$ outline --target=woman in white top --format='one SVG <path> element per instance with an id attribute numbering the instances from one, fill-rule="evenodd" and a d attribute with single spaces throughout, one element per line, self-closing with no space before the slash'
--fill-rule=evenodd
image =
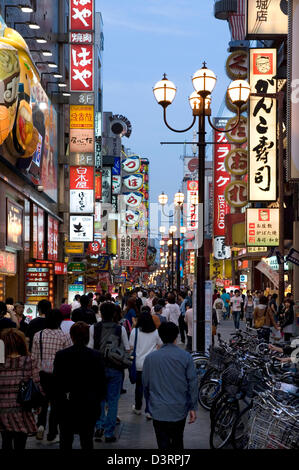
<path id="1" fill-rule="evenodd" d="M 222 318 L 222 314 L 224 307 L 224 303 L 223 298 L 222 300 L 219 293 L 218 293 L 216 298 L 213 304 L 213 307 L 216 311 L 217 318 L 219 325 Z"/>
<path id="2" fill-rule="evenodd" d="M 143 393 L 142 378 L 142 372 L 144 360 L 147 355 L 162 345 L 162 342 L 159 336 L 151 315 L 149 312 L 142 312 L 137 322 L 136 328 L 132 329 L 129 340 L 131 351 L 134 349 L 135 337 L 137 333 L 136 356 L 136 369 L 137 373 L 135 393 L 135 405 L 133 405 L 132 409 L 135 414 L 139 415 L 141 414 Z M 151 416 L 149 412 L 148 404 L 146 401 L 145 413 L 147 418 L 151 420 Z"/>

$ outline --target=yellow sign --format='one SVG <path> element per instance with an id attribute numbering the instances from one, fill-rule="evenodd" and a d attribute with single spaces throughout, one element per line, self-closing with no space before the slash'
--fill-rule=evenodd
<path id="1" fill-rule="evenodd" d="M 65 243 L 65 253 L 69 253 L 82 254 L 84 253 L 84 243 L 66 242 Z"/>
<path id="2" fill-rule="evenodd" d="M 211 253 L 210 258 L 210 280 L 223 279 L 230 279 L 232 275 L 231 264 L 231 260 L 221 260 L 215 259 L 213 255 Z"/>
<path id="3" fill-rule="evenodd" d="M 70 129 L 94 129 L 94 106 L 88 105 L 89 106 L 77 105 L 70 105 Z"/>

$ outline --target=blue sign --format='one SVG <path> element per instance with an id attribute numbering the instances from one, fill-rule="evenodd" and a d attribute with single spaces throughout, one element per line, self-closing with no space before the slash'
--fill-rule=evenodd
<path id="1" fill-rule="evenodd" d="M 112 168 L 112 175 L 120 175 L 121 173 L 121 158 L 119 157 L 114 157 L 114 166 Z"/>

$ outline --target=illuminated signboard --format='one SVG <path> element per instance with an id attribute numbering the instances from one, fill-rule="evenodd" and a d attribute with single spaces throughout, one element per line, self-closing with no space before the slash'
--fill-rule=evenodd
<path id="1" fill-rule="evenodd" d="M 58 240 L 59 224 L 57 220 L 50 216 L 48 216 L 48 260 L 58 261 Z"/>
<path id="2" fill-rule="evenodd" d="M 198 209 L 198 204 L 194 204 L 198 199 L 198 181 L 188 181 L 187 184 L 187 229 L 190 230 L 196 230 L 198 227 L 198 215 L 197 217 Z"/>
<path id="3" fill-rule="evenodd" d="M 277 146 L 276 139 L 276 123 L 277 119 L 276 114 L 276 98 L 270 98 L 250 96 L 249 107 L 249 201 L 276 201 L 277 170 L 276 155 Z M 275 77 L 277 72 L 276 59 L 277 49 L 250 49 L 250 84 L 252 93 L 276 93 L 276 81 Z"/>
<path id="4" fill-rule="evenodd" d="M 255 209 L 251 208 L 246 210 L 247 242 L 247 246 L 268 246 L 279 246 L 279 209 Z"/>
<path id="5" fill-rule="evenodd" d="M 94 106 L 71 105 L 70 108 L 70 128 L 73 129 L 93 129 L 94 127 Z"/>
<path id="6" fill-rule="evenodd" d="M 276 36 L 287 35 L 288 33 L 288 1 L 284 0 L 247 0 L 246 24 L 247 28 L 247 33 L 246 35 L 248 39 L 271 38 Z"/>
<path id="7" fill-rule="evenodd" d="M 78 241 L 81 242 L 93 242 L 93 226 L 94 222 L 93 217 L 94 216 L 72 215 L 70 217 L 70 234 L 69 241 L 74 242 Z"/>
<path id="8" fill-rule="evenodd" d="M 23 219 L 23 211 L 21 207 L 15 203 L 7 199 L 7 239 L 6 241 L 8 246 L 15 248 L 22 248 Z"/>
<path id="9" fill-rule="evenodd" d="M 15 275 L 17 270 L 17 255 L 14 253 L 7 252 L 3 251 L 0 251 L 0 274 L 11 275 Z"/>
<path id="10" fill-rule="evenodd" d="M 95 13 L 94 4 L 94 0 L 70 0 L 69 11 L 69 29 L 76 31 L 92 31 L 94 28 L 94 11 Z"/>

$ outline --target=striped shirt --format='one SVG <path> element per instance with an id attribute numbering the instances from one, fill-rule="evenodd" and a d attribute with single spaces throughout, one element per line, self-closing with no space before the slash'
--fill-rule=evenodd
<path id="1" fill-rule="evenodd" d="M 69 335 L 65 334 L 62 330 L 58 329 L 45 329 L 40 332 L 37 332 L 34 336 L 33 340 L 32 353 L 32 357 L 36 359 L 39 369 L 45 372 L 49 373 L 53 373 L 53 366 L 56 352 L 62 349 L 69 347 L 73 345 L 72 341 Z M 41 362 L 40 345 L 40 335 L 42 333 L 42 360 Z"/>

